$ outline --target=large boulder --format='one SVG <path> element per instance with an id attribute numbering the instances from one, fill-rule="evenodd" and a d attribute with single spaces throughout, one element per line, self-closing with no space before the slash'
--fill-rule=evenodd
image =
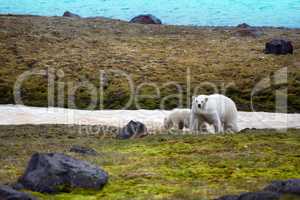
<path id="1" fill-rule="evenodd" d="M 63 154 L 55 153 L 35 153 L 32 157 L 23 176 L 19 178 L 19 183 L 23 185 L 24 188 L 34 191 L 45 193 L 68 192 L 72 189 L 75 188 L 93 189 L 98 190 L 102 188 L 108 181 L 108 174 L 96 166 L 90 164 L 84 161 L 78 160 Z"/>
<path id="2" fill-rule="evenodd" d="M 268 54 L 273 54 L 278 55 L 283 54 L 281 55 L 289 54 L 293 54 L 293 46 L 291 42 L 292 41 L 281 39 L 272 39 L 272 40 L 266 43 L 265 48 L 265 53 Z"/>
<path id="3" fill-rule="evenodd" d="M 32 197 L 33 196 L 27 194 L 23 192 L 17 191 L 7 186 L 1 185 L 0 186 L 0 200 L 36 200 L 36 198 Z"/>
<path id="4" fill-rule="evenodd" d="M 263 192 L 253 192 L 243 193 L 239 195 L 229 195 L 221 197 L 215 200 L 278 200 L 280 199 L 280 195 L 277 193 L 265 191 Z"/>
<path id="5" fill-rule="evenodd" d="M 117 137 L 117 138 L 122 139 L 138 138 L 143 137 L 147 135 L 147 130 L 146 126 L 142 123 L 137 121 L 130 121 L 126 126 L 121 129 Z"/>
<path id="6" fill-rule="evenodd" d="M 147 15 L 139 15 L 135 17 L 130 20 L 130 23 L 134 23 L 147 24 L 162 24 L 161 20 L 154 16 L 150 14 L 145 14 Z"/>
<path id="7" fill-rule="evenodd" d="M 239 196 L 237 195 L 228 195 L 221 197 L 214 200 L 238 200 Z"/>
<path id="8" fill-rule="evenodd" d="M 266 191 L 268 191 L 275 192 L 283 194 L 287 193 L 300 195 L 300 179 L 289 179 L 291 180 L 281 181 L 283 180 L 275 181 L 274 181 L 263 189 Z"/>
<path id="9" fill-rule="evenodd" d="M 76 14 L 69 11 L 65 11 L 63 15 L 63 17 L 67 17 L 78 18 L 82 18 L 80 16 Z"/>
<path id="10" fill-rule="evenodd" d="M 278 200 L 280 199 L 280 195 L 278 193 L 268 192 L 251 192 L 247 193 L 241 194 L 237 200 Z"/>

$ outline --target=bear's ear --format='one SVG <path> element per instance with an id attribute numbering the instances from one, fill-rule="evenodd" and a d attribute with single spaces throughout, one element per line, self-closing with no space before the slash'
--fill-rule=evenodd
<path id="1" fill-rule="evenodd" d="M 192 96 L 192 100 L 193 102 L 196 98 L 196 96 Z"/>
<path id="2" fill-rule="evenodd" d="M 208 97 L 206 97 L 205 100 L 206 103 L 208 101 Z"/>

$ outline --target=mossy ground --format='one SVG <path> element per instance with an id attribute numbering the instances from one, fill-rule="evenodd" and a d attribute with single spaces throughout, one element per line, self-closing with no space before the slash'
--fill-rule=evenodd
<path id="1" fill-rule="evenodd" d="M 28 126 L 2 126 L 0 130 L 0 183 L 14 182 L 22 174 L 31 155 L 35 152 L 62 152 L 74 157 L 85 160 L 102 167 L 110 176 L 109 183 L 100 191 L 93 191 L 77 190 L 69 194 L 46 195 L 33 193 L 42 199 L 49 200 L 85 200 L 108 199 L 185 199 L 200 199 L 206 200 L 228 194 L 235 194 L 247 191 L 255 191 L 261 189 L 271 181 L 278 179 L 300 178 L 300 135 L 298 130 L 290 130 L 286 132 L 270 131 L 249 131 L 245 133 L 222 135 L 172 135 L 168 134 L 148 136 L 142 139 L 136 139 L 122 141 L 110 138 L 102 138 L 96 135 L 85 136 L 75 135 L 76 127 L 43 125 L 44 126 Z M 84 156 L 69 152 L 70 147 L 75 144 L 94 148 L 99 152 L 99 156 Z"/>
<path id="2" fill-rule="evenodd" d="M 100 70 L 122 70 L 131 76 L 136 86 L 142 83 L 156 84 L 161 90 L 159 96 L 151 86 L 141 88 L 141 93 L 148 95 L 155 95 L 155 98 L 140 99 L 138 103 L 142 108 L 153 109 L 159 108 L 161 98 L 178 93 L 174 85 L 163 85 L 170 81 L 177 82 L 182 87 L 183 93 L 182 106 L 186 107 L 189 101 L 186 73 L 189 68 L 191 76 L 191 94 L 196 90 L 195 94 L 212 92 L 212 88 L 200 87 L 201 83 L 208 81 L 220 88 L 231 85 L 225 94 L 235 100 L 240 110 L 250 110 L 250 97 L 252 89 L 262 78 L 271 77 L 277 70 L 288 67 L 288 83 L 281 84 L 271 83 L 270 87 L 263 90 L 254 98 L 254 105 L 256 110 L 265 111 L 275 111 L 275 89 L 281 88 L 288 88 L 288 112 L 300 112 L 300 75 L 299 71 L 300 63 L 300 29 L 266 28 L 260 28 L 263 34 L 257 38 L 237 36 L 237 29 L 230 27 L 204 27 L 170 26 L 163 25 L 159 26 L 132 24 L 120 21 L 100 18 L 74 19 L 58 17 L 8 16 L 2 15 L 0 21 L 0 104 L 14 103 L 13 88 L 16 78 L 25 71 L 52 68 L 62 76 L 55 79 L 56 97 L 59 90 L 58 85 L 62 83 L 66 86 L 60 91 L 65 91 L 61 102 L 55 102 L 55 106 L 74 107 L 72 104 L 68 104 L 67 91 L 73 85 L 79 82 L 88 81 L 98 88 L 100 84 L 99 80 Z M 129 87 L 125 79 L 120 80 L 111 74 L 109 78 L 109 83 L 104 92 L 103 106 L 107 109 L 118 109 L 125 105 L 130 96 Z M 23 100 L 27 105 L 38 106 L 47 106 L 47 75 L 33 77 L 25 82 L 22 89 Z M 271 38 L 286 38 L 292 41 L 295 49 L 295 54 L 282 56 L 266 55 L 263 52 L 265 45 Z M 82 86 L 75 94 L 77 108 L 87 108 L 90 102 L 90 91 Z M 165 108 L 169 109 L 180 106 L 177 98 L 169 98 L 165 104 Z M 91 92 L 97 96 L 100 105 L 100 96 L 98 92 Z M 128 107 L 132 109 L 137 108 L 137 104 L 133 104 Z"/>

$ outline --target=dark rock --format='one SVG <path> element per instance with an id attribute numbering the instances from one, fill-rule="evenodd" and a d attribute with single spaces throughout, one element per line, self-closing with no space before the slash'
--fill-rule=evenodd
<path id="1" fill-rule="evenodd" d="M 250 28 L 251 26 L 246 23 L 242 23 L 242 24 L 237 25 L 237 28 Z"/>
<path id="2" fill-rule="evenodd" d="M 23 190 L 24 188 L 25 187 L 21 184 L 19 183 L 15 183 L 10 186 L 15 190 Z"/>
<path id="3" fill-rule="evenodd" d="M 238 25 L 237 26 L 235 31 L 235 35 L 237 36 L 244 37 L 258 37 L 262 35 L 261 29 L 260 31 L 258 28 L 252 27 L 249 25 L 245 23 L 243 23 Z"/>
<path id="4" fill-rule="evenodd" d="M 126 126 L 121 129 L 119 135 L 117 136 L 119 139 L 123 139 L 138 138 L 143 137 L 147 135 L 147 130 L 146 126 L 142 123 L 137 121 L 130 121 Z"/>
<path id="5" fill-rule="evenodd" d="M 250 133 L 254 131 L 255 131 L 259 130 L 255 128 L 247 128 L 240 130 L 239 133 Z"/>
<path id="6" fill-rule="evenodd" d="M 277 193 L 271 192 L 265 191 L 267 192 L 252 192 L 244 193 L 240 195 L 229 195 L 221 197 L 215 200 L 278 200 L 280 199 L 280 195 Z"/>
<path id="7" fill-rule="evenodd" d="M 237 28 L 236 32 L 235 30 L 235 35 L 241 37 L 258 37 L 262 35 L 262 32 L 259 30 L 255 28 L 247 27 L 249 28 Z"/>
<path id="8" fill-rule="evenodd" d="M 161 20 L 154 16 L 150 14 L 146 14 L 148 15 L 141 15 L 137 16 L 130 20 L 131 23 L 149 24 L 162 24 Z"/>
<path id="9" fill-rule="evenodd" d="M 266 43 L 265 48 L 265 53 L 268 54 L 274 54 L 278 55 L 283 54 L 281 55 L 288 54 L 293 54 L 293 46 L 291 42 L 291 41 L 280 39 L 272 39 L 272 40 Z"/>
<path id="10" fill-rule="evenodd" d="M 245 193 L 240 195 L 237 200 L 278 200 L 280 199 L 280 195 L 278 193 L 268 192 L 248 192 L 250 193 Z"/>
<path id="11" fill-rule="evenodd" d="M 291 180 L 281 181 L 282 180 L 277 181 L 273 181 L 271 184 L 264 188 L 264 191 L 268 191 L 280 193 L 284 194 L 285 193 L 295 194 L 300 195 L 300 179 L 289 179 Z"/>
<path id="12" fill-rule="evenodd" d="M 96 151 L 93 149 L 86 147 L 75 145 L 71 147 L 70 152 L 78 153 L 87 155 L 96 156 L 98 154 L 97 151 Z"/>
<path id="13" fill-rule="evenodd" d="M 37 199 L 35 198 L 30 195 L 26 194 L 27 193 L 17 191 L 7 186 L 1 185 L 0 186 L 0 200 L 33 200 Z"/>
<path id="14" fill-rule="evenodd" d="M 34 191 L 46 193 L 67 192 L 74 188 L 95 189 L 97 190 L 102 188 L 108 181 L 108 174 L 96 166 L 90 164 L 84 161 L 78 160 L 63 154 L 55 153 L 49 153 L 45 154 L 37 153 L 32 156 L 30 161 L 24 174 L 19 180 L 18 182 L 24 186 L 24 188 Z"/>
<path id="15" fill-rule="evenodd" d="M 74 13 L 67 11 L 65 13 L 64 11 L 63 17 L 67 17 L 78 18 L 82 18 L 80 16 Z"/>
<path id="16" fill-rule="evenodd" d="M 217 199 L 214 200 L 238 200 L 239 196 L 237 195 L 228 195 L 221 197 Z"/>

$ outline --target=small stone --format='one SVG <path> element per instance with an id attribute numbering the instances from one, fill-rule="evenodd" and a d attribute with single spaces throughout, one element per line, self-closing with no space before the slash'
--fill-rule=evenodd
<path id="1" fill-rule="evenodd" d="M 10 186 L 15 190 L 23 190 L 24 188 L 24 186 L 23 185 L 19 183 L 16 183 Z"/>
<path id="2" fill-rule="evenodd" d="M 36 198 L 23 192 L 18 191 L 13 189 L 8 186 L 0 185 L 0 200 L 36 200 Z"/>
<path id="3" fill-rule="evenodd" d="M 258 37 L 262 35 L 262 32 L 259 30 L 255 28 L 251 28 L 251 27 L 249 28 L 238 28 L 235 33 L 236 36 L 243 37 Z"/>
<path id="4" fill-rule="evenodd" d="M 242 23 L 242 24 L 237 25 L 237 28 L 250 28 L 251 26 L 250 25 L 246 23 Z"/>
<path id="5" fill-rule="evenodd" d="M 130 23 L 134 23 L 147 24 L 162 24 L 161 20 L 154 16 L 150 14 L 146 14 L 148 15 L 139 15 L 130 20 Z"/>
<path id="6" fill-rule="evenodd" d="M 90 148 L 77 145 L 75 145 L 70 148 L 70 152 L 78 153 L 87 155 L 96 156 L 98 154 L 96 150 L 95 152 L 95 150 Z"/>
<path id="7" fill-rule="evenodd" d="M 121 129 L 119 135 L 118 134 L 117 138 L 122 139 L 138 138 L 143 137 L 147 135 L 147 130 L 146 126 L 142 123 L 137 121 L 130 121 L 126 126 Z"/>
<path id="8" fill-rule="evenodd" d="M 69 11 L 65 11 L 67 12 L 64 12 L 63 17 L 67 17 L 78 18 L 82 18 L 80 16 L 76 14 Z"/>

